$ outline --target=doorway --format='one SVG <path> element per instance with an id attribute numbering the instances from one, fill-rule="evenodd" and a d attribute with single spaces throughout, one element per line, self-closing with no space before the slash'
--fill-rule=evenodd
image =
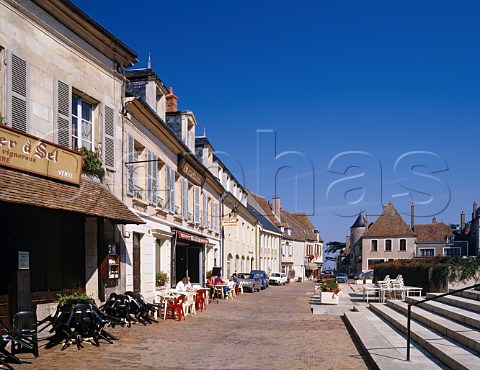
<path id="1" fill-rule="evenodd" d="M 137 233 L 133 233 L 133 256 L 132 260 L 133 272 L 133 291 L 139 293 L 141 290 L 141 242 L 142 234 Z"/>
<path id="2" fill-rule="evenodd" d="M 187 244 L 177 243 L 176 254 L 176 281 L 179 282 L 184 276 L 189 276 L 192 284 L 197 284 L 202 285 L 203 281 L 202 276 L 203 276 L 202 263 L 202 247 L 194 246 Z"/>

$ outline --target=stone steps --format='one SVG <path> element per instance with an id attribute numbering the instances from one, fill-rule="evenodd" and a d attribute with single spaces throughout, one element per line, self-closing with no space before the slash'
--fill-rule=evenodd
<path id="1" fill-rule="evenodd" d="M 411 339 L 420 345 L 445 364 L 452 369 L 476 369 L 479 367 L 480 359 L 477 352 L 466 346 L 444 335 L 425 324 L 412 319 L 411 324 Z M 391 307 L 397 304 L 392 302 L 390 306 L 382 304 L 374 303 L 370 304 L 371 309 L 380 316 L 389 322 L 402 332 L 407 334 L 407 319 L 406 315 Z M 415 310 L 416 314 L 421 314 L 420 310 Z M 432 324 L 426 318 L 425 320 Z"/>
<path id="2" fill-rule="evenodd" d="M 412 342 L 411 355 L 411 362 L 406 362 L 406 337 L 391 325 L 376 315 L 368 308 L 356 306 L 358 312 L 345 312 L 345 317 L 347 322 L 351 327 L 368 356 L 377 369 L 383 369 L 387 370 L 396 369 L 404 370 L 411 369 L 444 369 L 447 367 L 416 344 Z"/>
<path id="3" fill-rule="evenodd" d="M 454 295 L 474 300 L 480 301 L 480 290 L 473 289 L 469 289 L 464 291 L 463 291 L 456 294 Z"/>
<path id="4" fill-rule="evenodd" d="M 440 314 L 453 320 L 473 327 L 480 330 L 480 313 L 473 312 L 464 308 L 459 307 L 450 305 L 446 303 L 435 301 L 430 301 L 422 303 L 418 305 L 438 314 Z M 406 300 L 408 302 L 417 302 L 423 299 L 419 297 L 407 297 Z"/>
<path id="5" fill-rule="evenodd" d="M 452 296 L 447 296 L 439 298 L 436 302 L 442 302 L 452 306 L 454 306 L 467 309 L 475 312 L 480 313 L 480 300 L 478 300 L 456 295 L 450 295 Z M 429 298 L 443 294 L 444 293 L 427 293 L 427 298 Z M 476 293 L 474 296 L 476 299 Z"/>
<path id="6" fill-rule="evenodd" d="M 455 322 L 443 316 L 417 306 L 412 306 L 411 311 L 412 318 L 428 326 L 441 334 L 450 338 L 461 344 L 478 352 L 480 352 L 480 331 L 469 326 Z M 389 301 L 387 305 L 406 315 L 408 311 L 408 303 L 401 301 Z"/>

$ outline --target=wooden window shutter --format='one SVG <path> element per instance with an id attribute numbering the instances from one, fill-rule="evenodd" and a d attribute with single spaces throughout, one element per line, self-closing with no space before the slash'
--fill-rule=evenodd
<path id="1" fill-rule="evenodd" d="M 29 130 L 30 109 L 29 105 L 29 63 L 8 50 L 7 57 L 7 83 L 8 87 L 7 96 L 7 122 L 10 127 L 26 132 Z"/>
<path id="2" fill-rule="evenodd" d="M 106 168 L 113 170 L 115 169 L 115 118 L 114 109 L 108 106 L 104 106 L 103 121 L 103 162 Z"/>
<path id="3" fill-rule="evenodd" d="M 173 168 L 167 167 L 167 174 L 166 172 L 167 178 L 166 184 L 167 200 L 167 208 L 169 212 L 174 213 L 175 213 L 175 172 Z"/>
<path id="4" fill-rule="evenodd" d="M 57 79 L 55 81 L 55 88 L 54 109 L 55 113 L 54 122 L 54 142 L 65 147 L 71 148 L 72 139 L 71 111 L 72 91 L 71 86 Z"/>
<path id="5" fill-rule="evenodd" d="M 208 196 L 205 194 L 204 193 L 203 200 L 203 226 L 206 228 L 208 228 Z"/>
<path id="6" fill-rule="evenodd" d="M 194 189 L 194 223 L 196 224 L 200 223 L 200 188 L 199 186 L 195 186 Z"/>
<path id="7" fill-rule="evenodd" d="M 158 181 L 158 157 L 152 153 L 151 157 L 152 163 L 151 161 L 152 167 L 151 174 L 152 178 L 151 183 L 152 201 L 154 205 L 157 205 L 162 206 L 159 203 L 158 191 L 157 187 Z"/>
<path id="8" fill-rule="evenodd" d="M 151 158 L 151 153 L 147 148 L 146 153 L 146 179 L 145 184 L 146 194 L 146 198 L 147 202 L 151 204 L 153 199 L 152 196 L 152 187 L 151 189 L 152 181 L 152 168 L 151 163 L 152 165 Z"/>
<path id="9" fill-rule="evenodd" d="M 127 194 L 133 196 L 134 192 L 134 174 L 135 164 L 133 164 L 134 158 L 134 138 L 130 135 L 128 135 L 127 144 L 127 162 L 130 163 L 126 165 L 127 169 L 126 173 L 127 177 Z"/>
<path id="10" fill-rule="evenodd" d="M 212 207 L 211 222 L 212 228 L 213 230 L 217 230 L 216 221 L 217 223 L 217 205 L 216 203 L 212 203 Z"/>
<path id="11" fill-rule="evenodd" d="M 187 218 L 188 220 L 188 182 L 189 181 L 182 177 L 181 182 L 181 186 L 182 212 L 182 218 L 186 220 Z"/>

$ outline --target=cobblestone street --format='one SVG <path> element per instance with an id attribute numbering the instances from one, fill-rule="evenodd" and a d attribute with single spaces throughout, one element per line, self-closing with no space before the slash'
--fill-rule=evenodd
<path id="1" fill-rule="evenodd" d="M 85 344 L 85 348 L 78 351 L 74 345 L 61 352 L 61 345 L 48 350 L 41 348 L 40 357 L 32 360 L 31 364 L 15 365 L 16 369 L 72 368 L 79 369 L 104 368 L 198 369 L 202 368 L 231 369 L 314 369 L 367 369 L 340 316 L 312 315 L 309 303 L 310 294 L 313 290 L 313 282 L 304 282 L 270 287 L 264 291 L 252 294 L 246 293 L 233 300 L 222 301 L 208 305 L 207 310 L 199 313 L 195 316 L 187 316 L 186 321 L 178 322 L 170 319 L 146 326 L 137 324 L 129 328 L 116 327 L 108 330 L 121 339 L 112 345 L 104 342 L 99 348 Z M 22 357 L 30 359 L 29 354 Z"/>

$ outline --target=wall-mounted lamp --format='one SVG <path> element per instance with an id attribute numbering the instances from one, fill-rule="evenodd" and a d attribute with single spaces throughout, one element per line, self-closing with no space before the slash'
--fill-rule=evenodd
<path id="1" fill-rule="evenodd" d="M 125 231 L 124 235 L 123 235 L 125 239 L 126 239 L 130 238 L 131 234 L 129 231 Z"/>
<path id="2" fill-rule="evenodd" d="M 238 211 L 237 206 L 233 206 L 233 207 L 230 213 L 230 217 L 236 218 L 238 215 Z"/>

